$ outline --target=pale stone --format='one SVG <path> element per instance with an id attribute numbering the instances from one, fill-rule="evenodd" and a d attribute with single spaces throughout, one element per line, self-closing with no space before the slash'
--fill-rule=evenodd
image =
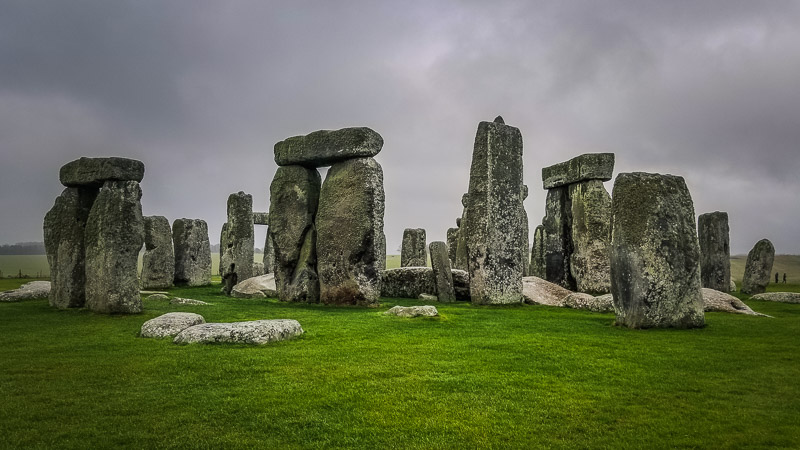
<path id="1" fill-rule="evenodd" d="M 568 295 L 562 299 L 564 307 L 575 309 L 586 310 L 601 313 L 614 313 L 613 301 L 613 297 L 609 294 L 598 296 L 594 296 L 584 293 L 576 292 Z"/>
<path id="2" fill-rule="evenodd" d="M 790 292 L 771 292 L 767 293 L 763 293 L 752 296 L 751 299 L 756 300 L 768 301 L 786 303 L 800 303 L 800 293 Z"/>
<path id="3" fill-rule="evenodd" d="M 244 322 L 220 323 L 207 323 L 193 326 L 185 329 L 176 336 L 173 342 L 177 344 L 206 343 L 226 343 L 263 345 L 268 343 L 290 339 L 303 334 L 303 329 L 296 320 L 286 319 L 275 319 L 273 320 L 260 320 Z"/>
<path id="4" fill-rule="evenodd" d="M 756 243 L 749 253 L 746 262 L 744 276 L 742 282 L 741 292 L 750 295 L 759 294 L 766 291 L 766 287 L 769 283 L 772 275 L 772 268 L 774 260 L 775 250 L 773 245 L 768 239 L 762 239 Z"/>
<path id="5" fill-rule="evenodd" d="M 397 305 L 393 307 L 384 313 L 386 315 L 392 315 L 400 317 L 409 318 L 424 316 L 425 317 L 434 317 L 438 316 L 438 311 L 435 306 L 428 305 L 420 306 L 414 306 L 406 307 Z"/>
<path id="6" fill-rule="evenodd" d="M 727 293 L 703 287 L 702 291 L 704 303 L 704 310 L 707 312 L 725 312 L 751 315 L 762 316 L 766 315 L 755 312 L 747 305 L 737 298 Z"/>
<path id="7" fill-rule="evenodd" d="M 51 282 L 47 281 L 32 281 L 22 285 L 17 289 L 1 292 L 0 293 L 0 302 L 13 302 L 32 299 L 48 298 L 51 290 Z"/>
<path id="8" fill-rule="evenodd" d="M 523 294 L 525 303 L 560 307 L 564 307 L 564 300 L 568 295 L 572 294 L 572 292 L 556 284 L 534 276 L 523 277 Z"/>
<path id="9" fill-rule="evenodd" d="M 426 239 L 426 233 L 424 229 L 416 228 L 417 229 L 407 228 L 404 230 L 401 248 L 401 267 L 422 267 L 427 266 Z"/>
<path id="10" fill-rule="evenodd" d="M 183 312 L 170 312 L 149 320 L 142 325 L 140 333 L 140 337 L 147 338 L 155 338 L 172 337 L 189 327 L 200 324 L 205 323 L 205 319 L 199 314 Z"/>
<path id="11" fill-rule="evenodd" d="M 146 299 L 151 300 L 168 300 L 170 299 L 169 295 L 165 294 L 157 293 L 156 294 L 152 294 L 147 297 L 146 298 Z"/>
<path id="12" fill-rule="evenodd" d="M 183 305 L 206 306 L 211 304 L 200 300 L 184 298 L 176 297 L 170 300 L 170 304 L 179 305 Z"/>
<path id="13" fill-rule="evenodd" d="M 260 298 L 267 297 L 276 298 L 278 295 L 274 274 L 264 274 L 266 275 L 257 276 L 243 281 L 236 285 L 231 292 L 231 296 L 238 298 Z"/>
<path id="14" fill-rule="evenodd" d="M 590 180 L 569 185 L 568 194 L 570 202 L 571 226 L 571 241 L 572 253 L 569 259 L 569 268 L 571 277 L 575 282 L 575 287 L 578 292 L 597 294 L 610 293 L 610 266 L 609 249 L 611 241 L 611 197 L 600 180 Z"/>

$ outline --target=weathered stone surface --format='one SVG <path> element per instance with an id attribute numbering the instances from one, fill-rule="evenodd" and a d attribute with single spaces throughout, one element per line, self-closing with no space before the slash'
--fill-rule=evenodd
<path id="1" fill-rule="evenodd" d="M 165 216 L 145 216 L 143 220 L 145 249 L 142 260 L 141 287 L 145 289 L 153 289 L 168 288 L 173 286 L 175 265 L 174 250 L 170 225 Z"/>
<path id="2" fill-rule="evenodd" d="M 176 297 L 170 300 L 170 304 L 179 305 L 185 305 L 204 306 L 211 305 L 211 304 L 200 300 L 184 298 Z"/>
<path id="3" fill-rule="evenodd" d="M 469 275 L 467 271 L 458 269 L 452 269 L 451 271 L 454 285 L 454 289 L 457 301 L 471 301 L 469 284 L 470 285 Z"/>
<path id="4" fill-rule="evenodd" d="M 456 298 L 453 281 L 452 274 L 448 252 L 447 244 L 440 241 L 433 241 L 429 246 L 432 270 L 436 288 L 436 294 L 440 302 L 455 302 Z"/>
<path id="5" fill-rule="evenodd" d="M 470 173 L 467 215 L 462 223 L 462 231 L 466 237 L 471 296 L 471 301 L 476 304 L 510 304 L 522 302 L 522 277 L 524 261 L 525 231 L 521 218 L 522 202 L 522 137 L 518 128 L 494 122 L 480 122 L 476 135 Z"/>
<path id="6" fill-rule="evenodd" d="M 693 203 L 684 179 L 678 176 L 642 173 L 624 173 L 617 176 L 614 184 L 612 206 L 613 221 L 611 256 L 611 286 L 618 324 L 633 328 L 669 327 L 684 328 L 704 326 L 703 302 L 700 280 L 700 252 L 697 238 Z"/>
<path id="7" fill-rule="evenodd" d="M 144 175 L 144 165 L 141 161 L 125 158 L 116 157 L 98 158 L 82 157 L 61 167 L 59 176 L 62 184 L 69 187 L 93 187 L 98 188 L 108 181 L 130 181 L 141 182 Z"/>
<path id="8" fill-rule="evenodd" d="M 762 316 L 767 316 L 756 312 L 737 298 L 723 292 L 707 288 L 702 288 L 703 299 L 704 303 L 704 311 L 709 312 L 725 312 L 751 315 Z"/>
<path id="9" fill-rule="evenodd" d="M 269 221 L 268 223 L 269 216 L 268 212 L 253 212 L 253 224 L 256 225 L 268 225 Z"/>
<path id="10" fill-rule="evenodd" d="M 604 294 L 610 292 L 610 268 L 609 249 L 611 241 L 611 197 L 600 180 L 591 180 L 569 185 L 568 190 L 569 201 L 571 208 L 571 239 L 572 253 L 569 259 L 569 270 L 578 292 L 594 294 Z"/>
<path id="11" fill-rule="evenodd" d="M 458 218 L 456 222 L 459 229 L 457 237 L 456 254 L 456 258 L 453 267 L 460 270 L 468 270 L 468 254 L 466 240 L 466 234 L 463 225 L 467 216 L 467 208 L 469 193 L 464 193 L 461 200 L 463 208 L 461 218 Z"/>
<path id="12" fill-rule="evenodd" d="M 751 299 L 757 300 L 778 302 L 785 303 L 800 303 L 800 293 L 788 292 L 770 292 L 768 293 L 763 293 L 757 294 L 752 296 Z"/>
<path id="13" fill-rule="evenodd" d="M 607 181 L 611 179 L 613 174 L 614 162 L 615 157 L 613 153 L 590 153 L 580 155 L 567 161 L 550 166 L 542 169 L 543 189 L 552 189 L 584 181 L 593 180 Z"/>
<path id="14" fill-rule="evenodd" d="M 438 316 L 438 311 L 435 306 L 428 305 L 420 306 L 415 306 L 405 307 L 397 305 L 393 307 L 384 313 L 386 315 L 392 315 L 400 317 L 409 318 L 424 316 L 427 317 L 434 317 Z"/>
<path id="15" fill-rule="evenodd" d="M 22 285 L 17 289 L 1 292 L 0 293 L 0 302 L 13 302 L 32 299 L 48 298 L 51 290 L 51 282 L 47 281 L 32 281 Z"/>
<path id="16" fill-rule="evenodd" d="M 418 298 L 419 300 L 430 301 L 438 301 L 438 296 L 430 294 L 426 294 L 422 293 Z"/>
<path id="17" fill-rule="evenodd" d="M 147 297 L 146 298 L 146 299 L 151 300 L 168 300 L 170 299 L 169 295 L 165 294 L 157 293 L 156 294 L 152 294 Z"/>
<path id="18" fill-rule="evenodd" d="M 381 296 L 391 298 L 411 298 L 416 299 L 422 293 L 432 294 L 436 294 L 436 281 L 433 273 L 433 269 L 428 267 L 402 267 L 400 268 L 388 269 L 381 272 Z"/>
<path id="19" fill-rule="evenodd" d="M 613 301 L 613 297 L 609 294 L 598 296 L 593 296 L 589 294 L 577 292 L 578 293 L 572 293 L 563 298 L 562 300 L 564 307 L 575 309 L 586 310 L 601 313 L 614 313 Z"/>
<path id="20" fill-rule="evenodd" d="M 267 233 L 265 242 L 264 246 L 263 261 L 263 274 L 274 273 L 275 269 L 275 255 L 272 240 L 270 237 L 269 228 L 267 228 Z"/>
<path id="21" fill-rule="evenodd" d="M 50 272 L 52 287 L 49 298 L 50 305 L 59 309 L 84 307 L 85 300 L 85 229 L 90 210 L 99 191 L 94 188 L 66 188 L 56 200 L 54 205 L 45 216 L 43 225 L 44 241 Z"/>
<path id="22" fill-rule="evenodd" d="M 455 267 L 454 266 L 456 259 L 456 255 L 458 243 L 458 238 L 459 228 L 449 228 L 447 231 L 447 236 L 448 256 L 451 262 L 451 266 Z"/>
<path id="23" fill-rule="evenodd" d="M 773 244 L 768 239 L 762 239 L 756 243 L 749 253 L 746 262 L 744 274 L 742 281 L 741 292 L 750 295 L 759 294 L 765 292 L 766 287 L 769 283 L 772 272 L 775 252 Z"/>
<path id="24" fill-rule="evenodd" d="M 117 313 L 128 314 L 141 312 L 142 306 L 139 290 L 138 267 L 138 254 L 144 243 L 144 227 L 140 200 L 143 195 L 137 181 L 108 181 L 102 187 L 91 209 L 86 225 L 86 260 L 85 264 L 86 276 L 86 306 L 93 311 L 103 313 Z"/>
<path id="25" fill-rule="evenodd" d="M 426 233 L 424 229 L 418 228 L 414 229 L 410 228 L 405 228 L 403 235 L 401 250 L 401 267 L 422 267 L 427 266 L 426 239 Z"/>
<path id="26" fill-rule="evenodd" d="M 200 219 L 190 219 L 182 218 L 174 221 L 172 226 L 175 262 L 175 285 L 202 286 L 211 284 L 211 274 L 212 266 L 207 223 Z"/>
<path id="27" fill-rule="evenodd" d="M 176 335 L 185 329 L 192 326 L 205 323 L 205 319 L 199 314 L 183 312 L 170 312 L 149 320 L 142 325 L 140 333 L 140 337 L 147 338 L 156 338 L 171 337 Z"/>
<path id="28" fill-rule="evenodd" d="M 380 294 L 381 271 L 386 267 L 386 244 L 384 232 L 384 201 L 383 174 L 381 166 L 372 158 L 357 158 L 335 164 L 330 168 L 322 186 L 316 223 L 318 235 L 317 247 L 321 302 L 328 304 L 376 305 Z"/>
<path id="29" fill-rule="evenodd" d="M 266 274 L 264 275 L 258 276 L 242 281 L 234 287 L 231 293 L 232 296 L 238 298 L 258 298 L 269 297 L 274 298 L 278 297 L 278 293 L 274 274 Z"/>
<path id="30" fill-rule="evenodd" d="M 529 276 L 533 276 L 544 279 L 546 277 L 545 270 L 545 244 L 544 227 L 540 225 L 535 228 L 534 237 L 530 258 L 530 265 Z"/>
<path id="31" fill-rule="evenodd" d="M 573 293 L 557 284 L 533 276 L 523 278 L 523 294 L 525 303 L 551 306 L 564 307 L 564 298 Z"/>
<path id="32" fill-rule="evenodd" d="M 698 217 L 698 237 L 701 253 L 701 282 L 703 287 L 723 292 L 729 291 L 731 282 L 730 271 L 730 250 L 728 216 L 726 212 L 717 212 L 703 214 Z"/>
<path id="33" fill-rule="evenodd" d="M 314 222 L 318 209 L 320 194 L 320 176 L 317 170 L 294 165 L 278 168 L 270 187 L 271 202 L 270 209 L 269 239 L 274 250 L 274 275 L 279 297 L 281 301 L 319 303 L 320 293 L 317 259 L 317 229 Z"/>
<path id="34" fill-rule="evenodd" d="M 296 320 L 286 319 L 277 319 L 273 320 L 260 320 L 245 322 L 219 323 L 207 323 L 193 326 L 183 330 L 174 338 L 174 343 L 179 344 L 204 343 L 238 343 L 258 345 L 263 345 L 268 343 L 290 339 L 304 333 L 303 329 Z"/>
<path id="35" fill-rule="evenodd" d="M 377 155 L 381 150 L 383 143 L 383 138 L 375 131 L 366 127 L 353 127 L 336 130 L 319 130 L 304 136 L 296 136 L 277 143 L 274 148 L 275 160 L 278 166 L 299 165 L 313 168 L 327 166 L 353 158 L 370 157 Z"/>
<path id="36" fill-rule="evenodd" d="M 545 279 L 550 282 L 558 284 L 570 290 L 575 290 L 577 286 L 570 270 L 570 257 L 572 253 L 571 231 L 572 227 L 571 214 L 571 206 L 569 199 L 567 186 L 548 190 L 545 205 L 546 214 L 543 219 L 544 253 L 544 261 Z"/>
<path id="37" fill-rule="evenodd" d="M 729 292 L 736 292 L 737 290 L 738 289 L 736 284 L 733 279 L 731 279 L 730 284 L 730 288 Z"/>
<path id="38" fill-rule="evenodd" d="M 241 191 L 229 195 L 227 203 L 227 221 L 220 245 L 220 269 L 223 280 L 228 282 L 231 288 L 241 280 L 253 278 L 254 246 L 254 228 L 252 208 L 252 196 Z M 230 290 L 226 289 L 229 295 Z"/>

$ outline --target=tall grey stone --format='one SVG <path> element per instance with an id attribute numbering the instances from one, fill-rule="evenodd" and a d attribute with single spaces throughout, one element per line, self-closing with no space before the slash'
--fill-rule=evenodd
<path id="1" fill-rule="evenodd" d="M 380 295 L 381 271 L 385 269 L 386 257 L 386 242 L 383 230 L 384 220 L 384 193 L 382 167 L 372 158 L 356 158 L 334 164 L 329 170 L 322 186 L 316 222 L 318 237 L 317 246 L 321 299 L 325 304 L 341 304 L 376 305 Z"/>
<path id="2" fill-rule="evenodd" d="M 456 254 L 458 242 L 458 236 L 459 228 L 455 227 L 456 228 L 448 228 L 446 237 L 447 241 L 448 251 L 448 256 L 450 259 L 452 265 L 454 265 L 456 260 Z"/>
<path id="3" fill-rule="evenodd" d="M 138 254 L 144 242 L 144 227 L 140 200 L 142 193 L 137 181 L 107 181 L 103 185 L 91 209 L 86 225 L 86 306 L 93 311 L 103 313 L 119 313 L 128 314 L 141 312 L 142 305 L 139 293 L 138 266 Z"/>
<path id="4" fill-rule="evenodd" d="M 107 181 L 133 181 L 140 182 L 144 175 L 144 164 L 140 161 L 126 158 L 114 157 L 93 158 L 84 157 L 70 162 L 61 167 L 59 177 L 62 184 L 69 187 L 88 187 L 99 188 Z"/>
<path id="5" fill-rule="evenodd" d="M 460 223 L 457 222 L 459 229 L 456 252 L 456 257 L 454 267 L 460 270 L 468 271 L 468 254 L 466 237 L 466 233 L 464 230 L 464 224 L 468 214 L 467 208 L 469 197 L 469 193 L 462 194 L 462 200 L 461 200 L 463 208 Z"/>
<path id="6" fill-rule="evenodd" d="M 191 219 L 181 218 L 174 221 L 172 226 L 175 263 L 175 285 L 202 286 L 210 284 L 212 267 L 208 229 L 206 222 L 200 219 Z"/>
<path id="7" fill-rule="evenodd" d="M 66 188 L 56 200 L 54 205 L 44 217 L 44 242 L 50 269 L 51 289 L 49 296 L 50 305 L 59 309 L 84 307 L 85 303 L 85 228 L 92 205 L 98 193 L 96 188 Z"/>
<path id="8" fill-rule="evenodd" d="M 275 256 L 273 244 L 271 239 L 269 235 L 269 228 L 267 228 L 267 233 L 263 251 L 263 269 L 265 274 L 274 273 L 275 261 Z"/>
<path id="9" fill-rule="evenodd" d="M 766 287 L 769 283 L 772 272 L 772 268 L 774 261 L 775 250 L 773 244 L 767 239 L 762 239 L 756 243 L 749 253 L 746 262 L 744 274 L 742 281 L 741 292 L 750 295 L 759 294 L 766 291 Z"/>
<path id="10" fill-rule="evenodd" d="M 145 251 L 143 255 L 141 277 L 141 285 L 143 289 L 160 289 L 172 287 L 174 280 L 175 261 L 171 227 L 166 217 L 162 216 L 147 216 L 143 218 Z"/>
<path id="11" fill-rule="evenodd" d="M 229 224 L 226 222 L 222 224 L 220 235 L 219 254 L 219 259 L 220 263 L 218 267 L 218 274 L 222 277 L 224 274 L 224 267 L 222 263 L 225 251 L 226 251 L 228 239 L 228 230 Z"/>
<path id="12" fill-rule="evenodd" d="M 726 212 L 715 212 L 703 214 L 698 217 L 698 236 L 701 253 L 701 281 L 703 287 L 727 293 L 730 289 L 731 276 L 730 271 L 730 250 L 728 216 Z"/>
<path id="13" fill-rule="evenodd" d="M 545 280 L 545 244 L 544 227 L 540 225 L 535 228 L 534 235 L 533 245 L 531 250 L 530 271 L 529 271 L 531 275 Z"/>
<path id="14" fill-rule="evenodd" d="M 462 222 L 462 230 L 465 234 L 469 268 L 471 301 L 476 304 L 510 304 L 522 302 L 522 277 L 524 261 L 525 232 L 520 213 L 522 209 L 522 136 L 517 128 L 496 122 L 481 122 L 476 133 L 470 175 L 467 215 Z"/>
<path id="15" fill-rule="evenodd" d="M 375 131 L 366 127 L 353 127 L 336 130 L 324 130 L 316 131 L 304 136 L 296 136 L 277 143 L 274 148 L 275 161 L 279 166 L 300 165 L 311 168 L 327 166 L 353 158 L 370 157 L 377 155 L 381 150 L 383 143 L 383 138 Z"/>
<path id="16" fill-rule="evenodd" d="M 279 167 L 270 186 L 271 199 L 268 231 L 274 252 L 274 271 L 278 296 L 281 301 L 319 303 L 319 281 L 317 261 L 317 232 L 314 222 L 318 209 L 321 179 L 318 170 L 297 165 Z"/>
<path id="17" fill-rule="evenodd" d="M 234 279 L 233 284 L 253 277 L 254 247 L 254 226 L 252 208 L 252 196 L 241 191 L 229 195 L 227 203 L 227 215 L 228 219 L 223 236 L 225 240 L 220 243 L 220 268 L 222 279 Z"/>
<path id="18" fill-rule="evenodd" d="M 450 261 L 448 254 L 447 244 L 440 241 L 433 241 L 429 246 L 432 267 L 437 289 L 436 294 L 440 302 L 455 302 L 456 299 Z"/>
<path id="19" fill-rule="evenodd" d="M 613 189 L 612 206 L 611 289 L 618 324 L 633 328 L 669 327 L 684 328 L 700 327 L 704 325 L 703 301 L 700 279 L 700 251 L 696 232 L 693 203 L 684 179 L 678 176 L 644 173 L 625 173 L 617 175 Z"/>
<path id="20" fill-rule="evenodd" d="M 577 289 L 577 285 L 570 270 L 570 259 L 572 252 L 571 229 L 572 231 L 571 208 L 568 193 L 568 186 L 549 189 L 547 193 L 545 209 L 546 213 L 543 219 L 544 250 L 545 280 L 573 291 Z"/>
<path id="21" fill-rule="evenodd" d="M 610 268 L 609 249 L 611 241 L 611 197 L 605 188 L 601 180 L 591 180 L 568 185 L 571 213 L 571 235 L 572 253 L 569 258 L 569 267 L 571 278 L 575 280 L 576 290 L 583 293 L 589 293 L 593 295 L 605 294 L 610 292 Z"/>
<path id="22" fill-rule="evenodd" d="M 401 250 L 401 267 L 422 267 L 427 266 L 426 239 L 426 233 L 424 229 L 418 228 L 405 228 L 403 235 Z"/>
<path id="23" fill-rule="evenodd" d="M 253 219 L 253 224 L 256 225 L 268 225 L 268 220 L 269 216 L 268 212 L 254 212 L 252 213 Z"/>
<path id="24" fill-rule="evenodd" d="M 527 198 L 529 193 L 527 185 L 522 185 L 522 199 L 520 211 L 520 218 L 524 232 L 523 237 L 524 244 L 523 245 L 523 262 L 522 266 L 523 270 L 523 277 L 529 276 L 530 266 L 529 262 L 530 260 L 530 250 L 529 227 L 529 223 L 527 213 L 524 207 L 524 202 Z"/>

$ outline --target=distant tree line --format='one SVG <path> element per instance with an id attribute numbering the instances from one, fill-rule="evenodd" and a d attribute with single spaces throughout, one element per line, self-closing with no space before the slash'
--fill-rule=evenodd
<path id="1" fill-rule="evenodd" d="M 0 245 L 0 255 L 46 255 L 44 244 L 43 242 L 20 242 L 22 243 Z"/>

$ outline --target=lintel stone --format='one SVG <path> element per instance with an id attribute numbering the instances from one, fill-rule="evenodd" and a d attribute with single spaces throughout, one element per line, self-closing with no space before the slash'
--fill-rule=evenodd
<path id="1" fill-rule="evenodd" d="M 542 169 L 543 189 L 551 189 L 587 180 L 598 179 L 607 181 L 612 179 L 615 157 L 613 153 L 586 153 L 578 156 L 567 161 L 556 164 Z"/>

